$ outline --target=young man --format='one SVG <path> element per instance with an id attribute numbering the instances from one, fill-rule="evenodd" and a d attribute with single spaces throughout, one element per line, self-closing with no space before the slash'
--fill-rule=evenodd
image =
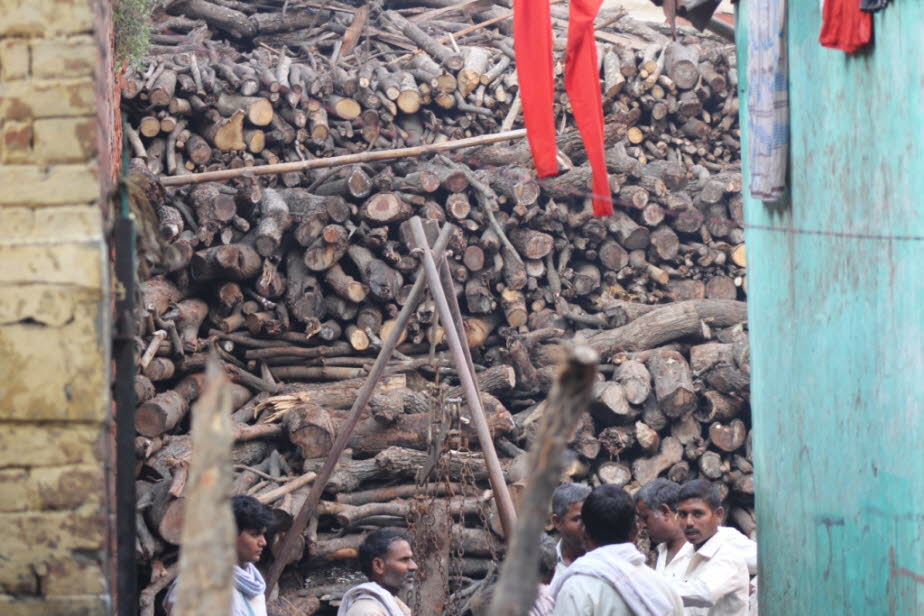
<path id="1" fill-rule="evenodd" d="M 337 612 L 337 616 L 411 616 L 411 609 L 397 597 L 398 592 L 413 582 L 415 573 L 418 567 L 414 561 L 410 538 L 406 533 L 391 529 L 378 529 L 366 536 L 359 548 L 359 565 L 370 581 L 351 588 L 345 595 Z"/>
<path id="2" fill-rule="evenodd" d="M 644 557 L 631 542 L 634 527 L 635 511 L 632 499 L 624 490 L 613 485 L 602 485 L 592 491 L 585 501 L 581 511 L 588 553 L 574 561 L 552 587 L 552 593 L 556 600 L 554 616 L 679 616 L 683 613 L 680 599 L 667 582 L 646 566 Z"/>
<path id="3" fill-rule="evenodd" d="M 683 599 L 686 616 L 747 616 L 749 605 L 749 586 L 748 567 L 734 536 L 740 534 L 730 530 L 718 532 L 725 513 L 718 490 L 707 480 L 693 480 L 682 486 L 677 497 L 677 522 L 693 550 L 681 579 L 672 578 L 671 583 Z"/>
<path id="4" fill-rule="evenodd" d="M 231 616 L 266 616 L 267 612 L 264 593 L 266 589 L 265 581 L 255 565 L 261 558 L 263 549 L 267 545 L 265 534 L 273 520 L 271 511 L 252 496 L 240 495 L 232 498 L 231 503 L 238 533 L 235 544 L 237 561 L 234 568 L 233 581 L 234 586 Z M 167 616 L 171 616 L 175 606 L 177 583 L 175 582 L 163 601 Z"/>
<path id="5" fill-rule="evenodd" d="M 552 513 L 551 520 L 560 537 L 556 550 L 558 558 L 550 585 L 554 584 L 557 578 L 561 576 L 571 563 L 585 553 L 584 536 L 581 514 L 581 508 L 586 498 L 591 492 L 591 488 L 583 484 L 571 483 L 564 483 L 554 491 L 552 499 Z"/>

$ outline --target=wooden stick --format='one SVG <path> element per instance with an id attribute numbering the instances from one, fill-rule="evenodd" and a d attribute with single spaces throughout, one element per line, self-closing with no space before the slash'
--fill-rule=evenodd
<path id="1" fill-rule="evenodd" d="M 479 441 L 485 460 L 490 482 L 506 538 L 511 536 L 517 518 L 499 460 L 496 453 L 488 424 L 473 374 L 468 369 L 468 365 L 457 327 L 455 323 L 440 280 L 436 265 L 427 240 L 421 219 L 416 216 L 410 220 L 416 244 L 422 248 L 424 272 L 429 283 L 430 291 L 439 311 L 442 322 L 446 324 L 445 332 L 471 413 Z"/>
<path id="2" fill-rule="evenodd" d="M 332 157 L 232 169 L 177 176 L 160 176 L 161 183 L 165 186 L 175 186 L 208 182 L 235 178 L 284 173 L 309 169 L 333 167 L 365 162 L 411 157 L 475 146 L 485 145 L 508 140 L 519 139 L 526 136 L 526 129 L 511 131 L 413 147 L 359 153 Z"/>
<path id="3" fill-rule="evenodd" d="M 391 355 L 404 331 L 411 316 L 415 311 L 425 289 L 425 276 L 420 275 L 415 282 L 407 300 L 397 318 L 396 323 L 387 337 L 365 383 L 359 391 L 348 416 L 340 426 L 335 440 L 315 481 L 309 494 L 299 510 L 283 541 L 267 576 L 267 595 L 271 594 L 289 560 L 290 554 L 298 539 L 304 531 L 315 509 L 341 455 L 348 443 L 351 434 L 386 367 Z M 450 224 L 445 224 L 433 249 L 441 255 L 444 250 L 455 227 Z"/>
<path id="4" fill-rule="evenodd" d="M 304 474 L 288 482 L 284 485 L 269 491 L 257 497 L 257 500 L 266 505 L 273 503 L 280 498 L 313 481 L 318 475 L 312 471 Z"/>
<path id="5" fill-rule="evenodd" d="M 492 25 L 496 23 L 513 17 L 513 12 L 508 13 L 465 28 L 454 33 L 435 39 L 438 43 L 455 42 L 453 37 L 458 37 L 466 35 Z M 394 64 L 410 58 L 423 52 L 423 49 L 418 49 L 388 62 L 387 65 Z"/>
<path id="6" fill-rule="evenodd" d="M 518 616 L 526 614 L 535 601 L 539 580 L 540 541 L 550 500 L 564 469 L 563 453 L 583 410 L 589 405 L 598 361 L 598 354 L 585 344 L 574 348 L 565 361 L 564 367 L 545 402 L 538 434 L 529 454 L 528 468 L 532 469 L 521 502 L 522 515 L 513 534 L 507 556 L 502 566 L 500 577 L 489 612 L 491 616 Z"/>
<path id="7" fill-rule="evenodd" d="M 192 426 L 192 457 L 186 494 L 182 535 L 184 548 L 181 552 L 176 614 L 224 614 L 230 612 L 231 604 L 232 569 L 235 561 L 234 540 L 236 534 L 231 510 L 228 499 L 231 489 L 231 395 L 217 357 L 213 353 L 208 363 L 204 390 L 194 408 Z"/>

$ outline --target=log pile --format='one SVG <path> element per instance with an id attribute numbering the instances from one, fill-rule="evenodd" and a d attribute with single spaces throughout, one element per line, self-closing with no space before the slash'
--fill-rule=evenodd
<path id="1" fill-rule="evenodd" d="M 149 592 L 161 588 L 179 541 L 189 449 L 189 410 L 201 391 L 207 348 L 215 347 L 233 384 L 235 491 L 254 494 L 272 506 L 282 529 L 289 525 L 421 266 L 406 222 L 415 213 L 429 222 L 431 234 L 445 220 L 459 227 L 449 243 L 449 264 L 477 367 L 488 418 L 511 486 L 525 478 L 522 453 L 532 438 L 564 343 L 579 334 L 603 356 L 602 375 L 573 442 L 572 478 L 635 487 L 657 476 L 713 479 L 732 505 L 730 522 L 750 533 L 754 528 L 740 160 L 734 49 L 720 40 L 681 32 L 680 39 L 618 13 L 600 16 L 598 32 L 606 121 L 607 161 L 617 213 L 597 220 L 589 212 L 590 173 L 561 83 L 555 107 L 562 174 L 536 180 L 526 142 L 510 142 L 428 157 L 163 188 L 156 178 L 442 142 L 522 126 L 506 2 L 484 3 L 431 0 L 340 4 L 185 0 L 171 3 L 155 24 L 154 53 L 147 67 L 123 75 L 123 107 L 128 113 L 133 179 L 158 216 L 159 249 L 151 254 L 140 322 L 137 430 L 140 555 Z M 406 526 L 436 510 L 455 540 L 452 588 L 487 574 L 502 545 L 473 431 L 462 417 L 449 432 L 444 480 L 425 503 L 415 498 L 418 469 L 432 465 L 433 411 L 451 407 L 461 395 L 433 302 L 422 302 L 335 475 L 286 588 L 337 564 L 352 565 L 364 530 L 379 526 Z M 335 602 L 343 588 L 325 578 L 307 593 L 285 595 L 303 614 Z M 553 4 L 558 66 L 562 61 L 566 14 Z"/>

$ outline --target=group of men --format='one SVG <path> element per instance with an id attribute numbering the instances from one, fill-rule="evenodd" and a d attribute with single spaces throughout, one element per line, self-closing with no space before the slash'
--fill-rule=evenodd
<path id="1" fill-rule="evenodd" d="M 561 485 L 553 495 L 552 522 L 560 537 L 555 549 L 557 560 L 547 587 L 543 585 L 530 616 L 747 616 L 756 614 L 756 598 L 751 578 L 756 572 L 756 544 L 737 530 L 722 526 L 725 512 L 717 489 L 707 480 L 694 480 L 682 485 L 660 478 L 642 487 L 633 497 L 615 485 L 602 485 L 595 489 L 572 483 Z M 360 564 L 370 580 L 350 590 L 345 596 L 337 616 L 410 616 L 411 611 L 396 595 L 412 580 L 415 569 L 410 537 L 395 530 L 379 530 L 369 534 L 360 549 Z M 645 529 L 658 555 L 653 569 L 633 542 L 637 528 Z"/>
<path id="2" fill-rule="evenodd" d="M 693 480 L 681 486 L 667 479 L 657 479 L 642 487 L 632 500 L 625 491 L 614 486 L 601 486 L 594 490 L 580 484 L 564 484 L 554 494 L 552 522 L 561 537 L 556 549 L 559 561 L 550 587 L 555 601 L 554 616 L 640 615 L 661 614 L 696 616 L 746 616 L 757 614 L 756 585 L 757 551 L 755 543 L 737 530 L 721 525 L 725 514 L 717 488 L 706 480 Z M 651 543 L 656 546 L 657 559 L 653 570 L 644 566 L 644 559 L 631 542 L 635 520 L 639 528 L 647 530 Z"/>
<path id="3" fill-rule="evenodd" d="M 639 489 L 633 497 L 616 485 L 603 485 L 593 489 L 573 482 L 560 486 L 553 495 L 551 520 L 560 537 L 555 549 L 556 561 L 540 589 L 539 598 L 530 611 L 531 616 L 745 616 L 756 614 L 756 544 L 736 530 L 722 526 L 724 511 L 717 489 L 708 481 L 694 480 L 681 486 L 665 479 L 657 479 Z M 411 610 L 398 596 L 413 580 L 417 570 L 410 537 L 400 530 L 380 529 L 368 534 L 359 548 L 359 563 L 369 581 L 351 588 L 343 597 L 337 616 L 411 616 Z M 265 616 L 265 584 L 256 567 L 266 543 L 264 535 L 272 520 L 268 509 L 251 497 L 239 496 L 231 500 L 238 530 L 232 616 Z M 645 558 L 633 542 L 637 528 L 645 529 L 658 554 L 654 568 L 647 567 Z M 173 608 L 175 587 L 164 602 L 169 616 Z"/>

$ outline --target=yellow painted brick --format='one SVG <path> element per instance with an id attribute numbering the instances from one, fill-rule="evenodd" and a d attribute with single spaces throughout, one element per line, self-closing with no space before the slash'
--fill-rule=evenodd
<path id="1" fill-rule="evenodd" d="M 0 80 L 5 81 L 23 79 L 29 76 L 30 68 L 30 48 L 28 40 L 18 39 L 4 40 L 0 42 Z"/>
<path id="2" fill-rule="evenodd" d="M 40 163 L 61 163 L 86 161 L 96 156 L 97 148 L 96 119 L 91 117 L 81 117 L 79 118 L 60 118 L 35 120 L 33 126 L 33 137 L 32 141 L 34 154 L 33 162 Z"/>
<path id="3" fill-rule="evenodd" d="M 54 327 L 63 326 L 74 318 L 76 307 L 81 304 L 100 301 L 102 297 L 102 290 L 74 286 L 37 284 L 25 285 L 0 285 L 0 326 L 28 320 L 44 325 Z"/>
<path id="4" fill-rule="evenodd" d="M 15 597 L 8 595 L 0 595 L 0 612 L 5 616 L 107 616 L 110 612 L 110 603 L 107 597 L 80 594 L 71 596 L 60 596 L 45 598 L 31 598 Z"/>
<path id="5" fill-rule="evenodd" d="M 32 244 L 0 243 L 0 263 L 5 264 L 0 270 L 0 284 L 22 284 L 26 283 L 72 285 L 100 289 L 102 284 L 102 244 L 98 241 L 91 240 L 83 243 L 50 244 L 40 243 Z"/>
<path id="6" fill-rule="evenodd" d="M 63 78 L 42 80 L 24 80 L 0 83 L 0 117 L 19 120 L 31 118 L 74 116 L 87 116 L 95 113 L 96 109 L 94 84 L 92 78 Z"/>
<path id="7" fill-rule="evenodd" d="M 106 436 L 101 423 L 67 424 L 0 423 L 0 467 L 32 467 L 55 466 L 70 464 L 92 464 L 103 459 L 103 444 Z"/>
<path id="8" fill-rule="evenodd" d="M 38 590 L 39 580 L 45 581 L 64 561 L 79 558 L 88 563 L 99 562 L 103 555 L 106 541 L 105 515 L 95 504 L 67 512 L 15 513 L 0 514 L 0 535 L 5 539 L 0 545 L 0 592 L 11 594 L 34 594 Z"/>
<path id="9" fill-rule="evenodd" d="M 31 73 L 34 78 L 82 77 L 93 76 L 97 58 L 97 48 L 91 36 L 79 36 L 66 39 L 37 39 L 32 41 L 31 48 Z"/>
<path id="10" fill-rule="evenodd" d="M 64 327 L 50 327 L 28 322 L 0 326 L 0 373 L 3 385 L 0 389 L 0 418 L 10 420 L 33 421 L 105 421 L 109 411 L 108 378 L 109 373 L 108 350 L 107 313 L 101 312 L 101 304 L 76 304 L 73 319 Z"/>
<path id="11" fill-rule="evenodd" d="M 100 505 L 105 488 L 101 461 L 95 465 L 52 467 L 42 467 L 33 469 L 15 468 L 0 470 L 0 512 L 10 512 L 72 510 L 87 504 Z"/>
<path id="12" fill-rule="evenodd" d="M 41 208 L 15 207 L 0 208 L 0 244 L 50 242 L 68 243 L 102 239 L 102 223 L 100 209 L 94 205 L 66 205 Z"/>
<path id="13" fill-rule="evenodd" d="M 106 583 L 101 564 L 97 561 L 89 561 L 83 558 L 77 559 L 64 559 L 48 562 L 47 574 L 43 579 L 42 585 L 43 595 L 47 597 L 56 596 L 67 596 L 81 593 L 98 595 L 106 592 Z"/>
<path id="14" fill-rule="evenodd" d="M 41 207 L 47 205 L 61 205 L 96 202 L 100 196 L 100 186 L 97 178 L 95 165 L 59 165 L 45 166 L 23 165 L 0 165 L 0 184 L 3 188 L 0 192 L 0 205 Z"/>
<path id="15" fill-rule="evenodd" d="M 90 2 L 86 0 L 0 0 L 0 15 L 4 15 L 0 22 L 0 35 L 41 35 L 83 33 L 90 33 L 93 29 L 93 15 Z"/>
<path id="16" fill-rule="evenodd" d="M 19 164 L 33 162 L 34 155 L 33 151 L 34 131 L 33 124 L 30 120 L 22 121 L 5 121 L 0 128 L 0 162 L 11 164 Z"/>

